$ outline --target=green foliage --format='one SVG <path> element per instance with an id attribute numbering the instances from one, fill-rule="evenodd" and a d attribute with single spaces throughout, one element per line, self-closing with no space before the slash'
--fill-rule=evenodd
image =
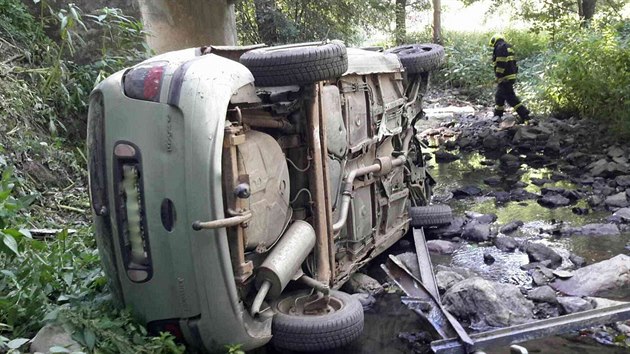
<path id="1" fill-rule="evenodd" d="M 626 136 L 630 135 L 630 123 L 628 112 L 630 112 L 630 45 L 630 21 L 625 20 L 615 24 L 597 24 L 581 31 L 564 30 L 558 38 L 557 49 L 551 56 L 545 72 L 545 79 L 543 83 L 544 97 L 550 104 L 552 109 L 571 113 L 575 113 L 612 125 L 620 133 Z"/>
<path id="2" fill-rule="evenodd" d="M 11 169 L 5 168 L 0 175 L 0 238 L 2 242 L 0 244 L 0 254 L 4 257 L 11 257 L 20 256 L 20 250 L 17 242 L 24 238 L 31 238 L 31 234 L 27 230 L 17 226 L 18 213 L 32 202 L 35 197 L 31 195 L 19 198 L 14 197 L 13 192 L 14 187 L 18 180 L 13 177 Z"/>
<path id="3" fill-rule="evenodd" d="M 1 108 L 6 108 L 6 117 L 0 114 L 1 118 L 28 126 L 34 125 L 47 130 L 53 135 L 57 135 L 61 129 L 68 130 L 68 125 L 75 125 L 77 118 L 84 117 L 87 109 L 87 98 L 93 86 L 108 75 L 144 58 L 148 52 L 143 45 L 144 33 L 141 22 L 125 16 L 117 9 L 104 8 L 94 14 L 85 16 L 73 3 L 59 9 L 54 8 L 45 1 L 34 1 L 40 5 L 40 19 L 34 18 L 19 0 L 0 0 L 0 5 L 3 10 L 0 16 L 0 29 L 13 42 L 6 42 L 12 50 L 13 55 L 0 64 L 0 74 L 7 76 L 0 85 Z M 99 29 L 102 34 L 100 56 L 97 60 L 79 64 L 76 60 L 86 45 L 85 37 L 92 29 Z M 53 38 L 48 37 L 45 33 L 53 33 Z"/>
<path id="4" fill-rule="evenodd" d="M 327 39 L 340 39 L 349 44 L 361 43 L 363 31 L 368 32 L 376 29 L 380 30 L 387 29 L 393 20 L 394 12 L 393 2 L 378 0 L 361 1 L 357 0 L 294 1 L 284 0 L 273 1 L 276 6 L 268 15 L 275 23 L 278 36 L 278 43 L 273 44 L 319 41 Z M 241 0 L 236 3 L 236 9 L 237 27 L 241 44 L 250 44 L 263 42 L 258 32 L 258 26 L 256 16 L 255 0 Z"/>
<path id="5" fill-rule="evenodd" d="M 445 66 L 440 70 L 434 73 L 432 77 L 434 83 L 446 87 L 456 88 L 473 98 L 479 98 L 486 99 L 491 95 L 494 88 L 494 74 L 492 68 L 492 48 L 488 46 L 488 40 L 494 34 L 489 32 L 465 32 L 445 31 L 443 35 L 447 61 Z M 514 46 L 518 60 L 520 77 L 533 77 L 532 69 L 537 62 L 537 58 L 545 49 L 547 45 L 547 38 L 541 34 L 535 34 L 522 30 L 509 29 L 504 32 L 506 39 Z M 407 43 L 419 43 L 432 41 L 430 30 L 422 33 L 416 33 L 409 35 L 407 39 Z"/>

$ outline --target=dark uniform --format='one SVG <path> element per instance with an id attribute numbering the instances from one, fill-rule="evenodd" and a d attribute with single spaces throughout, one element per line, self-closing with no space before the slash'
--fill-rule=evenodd
<path id="1" fill-rule="evenodd" d="M 497 86 L 495 98 L 495 106 L 494 115 L 501 117 L 504 113 L 506 101 L 517 113 L 522 121 L 528 120 L 530 112 L 522 103 L 515 93 L 513 86 L 516 80 L 518 69 L 515 58 L 513 49 L 510 44 L 506 42 L 503 38 L 495 36 L 491 40 L 491 44 L 494 48 L 492 57 Z"/>

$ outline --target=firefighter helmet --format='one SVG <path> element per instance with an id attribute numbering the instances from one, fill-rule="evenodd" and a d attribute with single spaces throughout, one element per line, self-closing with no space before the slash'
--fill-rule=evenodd
<path id="1" fill-rule="evenodd" d="M 502 34 L 498 34 L 493 35 L 490 40 L 489 45 L 493 47 L 495 46 L 496 42 L 500 40 L 504 40 L 504 36 Z"/>

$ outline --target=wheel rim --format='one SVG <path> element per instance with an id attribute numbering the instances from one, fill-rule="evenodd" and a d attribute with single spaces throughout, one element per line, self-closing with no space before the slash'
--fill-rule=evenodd
<path id="1" fill-rule="evenodd" d="M 310 301 L 317 300 L 314 295 L 305 294 L 305 295 L 292 296 L 278 302 L 276 308 L 280 313 L 291 316 L 320 316 L 329 315 L 340 311 L 345 305 L 343 301 L 330 295 L 327 305 L 315 311 L 309 311 L 305 309 Z"/>

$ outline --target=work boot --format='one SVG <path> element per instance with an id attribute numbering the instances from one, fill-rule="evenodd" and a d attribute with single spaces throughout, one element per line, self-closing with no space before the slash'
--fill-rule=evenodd
<path id="1" fill-rule="evenodd" d="M 530 111 L 524 106 L 519 106 L 516 111 L 519 117 L 519 124 L 521 124 L 529 120 L 530 118 Z"/>

